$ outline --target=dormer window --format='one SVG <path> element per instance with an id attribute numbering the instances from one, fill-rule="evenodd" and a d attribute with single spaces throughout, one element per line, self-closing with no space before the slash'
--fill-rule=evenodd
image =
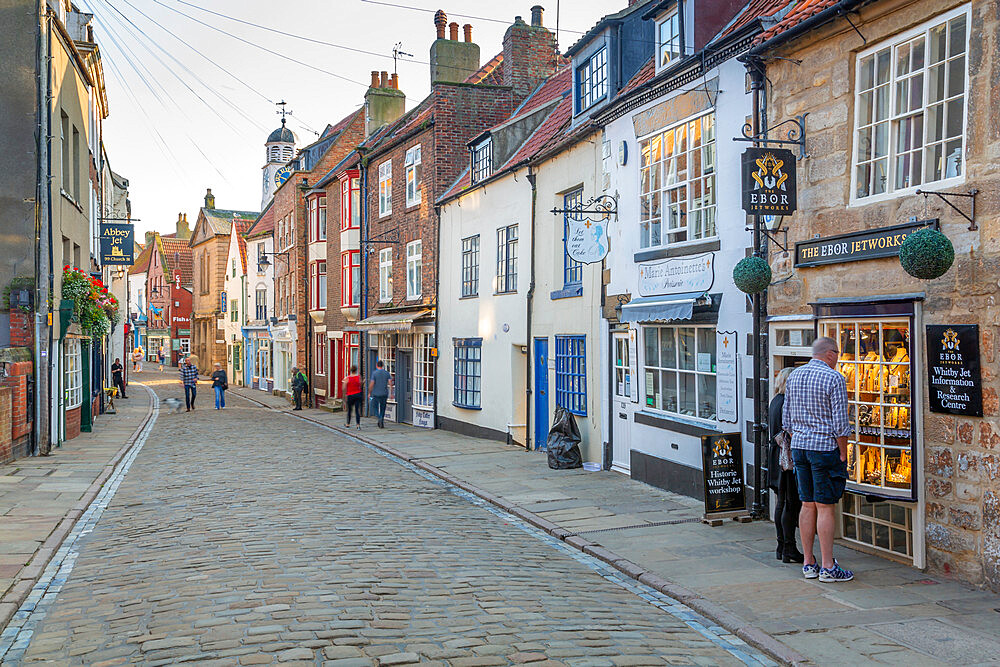
<path id="1" fill-rule="evenodd" d="M 684 54 L 683 41 L 682 22 L 680 13 L 676 8 L 657 22 L 658 68 L 663 68 L 679 59 Z"/>
<path id="2" fill-rule="evenodd" d="M 583 111 L 606 96 L 608 85 L 608 70 L 607 47 L 602 47 L 588 58 L 576 71 L 576 104 L 577 112 Z"/>
<path id="3" fill-rule="evenodd" d="M 471 180 L 472 184 L 476 184 L 489 177 L 492 173 L 492 143 L 491 138 L 488 138 L 471 147 Z"/>

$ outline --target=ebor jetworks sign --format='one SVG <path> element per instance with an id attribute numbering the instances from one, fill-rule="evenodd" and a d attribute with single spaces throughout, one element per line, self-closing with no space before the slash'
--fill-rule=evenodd
<path id="1" fill-rule="evenodd" d="M 797 243 L 795 247 L 795 267 L 803 267 L 897 256 L 904 240 L 915 231 L 928 227 L 936 229 L 938 225 L 938 219 L 933 219 L 913 222 L 879 229 L 865 230 L 829 237 L 814 239 Z"/>
<path id="2" fill-rule="evenodd" d="M 791 214 L 797 207 L 796 176 L 796 165 L 795 158 L 791 151 L 786 149 L 748 148 L 742 155 L 742 207 L 748 215 L 773 215 L 782 216 Z"/>

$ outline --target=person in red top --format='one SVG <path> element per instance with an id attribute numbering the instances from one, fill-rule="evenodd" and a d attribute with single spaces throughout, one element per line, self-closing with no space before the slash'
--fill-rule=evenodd
<path id="1" fill-rule="evenodd" d="M 351 412 L 353 407 L 355 413 L 357 428 L 360 430 L 361 409 L 363 401 L 363 384 L 356 365 L 350 367 L 349 375 L 345 377 L 343 381 L 346 400 L 346 404 L 347 418 L 346 427 L 350 428 L 351 418 Z"/>

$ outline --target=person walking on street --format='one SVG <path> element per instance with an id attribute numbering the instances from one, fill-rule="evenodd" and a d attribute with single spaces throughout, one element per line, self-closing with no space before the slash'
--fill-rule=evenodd
<path id="1" fill-rule="evenodd" d="M 296 367 L 292 367 L 291 387 L 293 391 L 294 403 L 295 405 L 294 410 L 302 410 L 302 394 L 308 386 L 308 381 L 305 375 Z"/>
<path id="2" fill-rule="evenodd" d="M 768 410 L 770 433 L 768 465 L 769 485 L 776 493 L 776 502 L 774 519 L 777 541 L 776 558 L 786 563 L 804 563 L 804 555 L 797 549 L 795 536 L 801 505 L 796 485 L 793 463 L 788 447 L 789 437 L 782 427 L 782 415 L 785 398 L 786 385 L 788 377 L 794 369 L 789 367 L 781 370 L 774 381 L 775 393 Z"/>
<path id="3" fill-rule="evenodd" d="M 215 406 L 216 410 L 225 408 L 225 392 L 228 388 L 228 381 L 226 371 L 222 369 L 220 362 L 214 363 L 214 370 L 211 376 L 213 389 L 215 394 Z"/>
<path id="4" fill-rule="evenodd" d="M 165 355 L 164 350 L 162 344 L 158 349 L 159 372 L 163 373 L 163 369 L 165 361 Z"/>
<path id="5" fill-rule="evenodd" d="M 371 377 L 369 385 L 369 394 L 371 397 L 375 414 L 378 420 L 377 424 L 379 428 L 385 428 L 384 423 L 384 419 L 389 392 L 389 388 L 392 384 L 392 378 L 388 371 L 384 369 L 384 363 L 381 359 L 376 362 L 376 368 Z"/>
<path id="6" fill-rule="evenodd" d="M 356 365 L 352 365 L 347 376 L 343 380 L 346 403 L 347 420 L 346 425 L 349 429 L 351 418 L 351 410 L 355 411 L 357 428 L 360 430 L 361 409 L 363 401 L 363 382 Z"/>
<path id="7" fill-rule="evenodd" d="M 782 422 L 783 428 L 791 434 L 791 449 L 799 495 L 802 503 L 799 522 L 804 554 L 803 574 L 808 580 L 817 578 L 822 582 L 840 582 L 853 580 L 853 572 L 843 569 L 833 556 L 833 541 L 835 529 L 835 506 L 844 493 L 847 477 L 847 437 L 851 431 L 848 419 L 845 377 L 835 370 L 839 354 L 837 341 L 823 336 L 813 343 L 811 361 L 792 372 L 787 380 Z M 813 551 L 814 541 L 818 535 L 822 562 L 817 562 Z"/>
<path id="8" fill-rule="evenodd" d="M 186 409 L 189 411 L 195 410 L 195 402 L 197 391 L 198 370 L 186 357 L 181 365 L 180 370 L 181 382 L 184 388 Z"/>
<path id="9" fill-rule="evenodd" d="M 132 356 L 133 360 L 133 370 L 136 372 L 141 372 L 142 370 L 143 351 L 141 347 L 137 347 L 134 351 Z"/>
<path id="10" fill-rule="evenodd" d="M 120 396 L 123 399 L 127 399 L 123 374 L 124 369 L 120 359 L 116 357 L 114 362 L 111 367 L 112 375 L 112 385 L 117 388 Z"/>

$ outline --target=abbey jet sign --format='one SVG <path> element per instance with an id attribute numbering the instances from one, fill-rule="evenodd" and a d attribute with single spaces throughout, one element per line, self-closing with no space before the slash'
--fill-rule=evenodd
<path id="1" fill-rule="evenodd" d="M 796 164 L 794 155 L 790 150 L 762 148 L 747 148 L 742 155 L 742 207 L 748 215 L 773 215 L 780 216 L 789 215 L 797 209 L 796 174 Z"/>
<path id="2" fill-rule="evenodd" d="M 131 266 L 134 262 L 133 251 L 133 225 L 129 223 L 100 223 L 100 248 L 101 260 L 101 266 L 112 265 Z"/>

